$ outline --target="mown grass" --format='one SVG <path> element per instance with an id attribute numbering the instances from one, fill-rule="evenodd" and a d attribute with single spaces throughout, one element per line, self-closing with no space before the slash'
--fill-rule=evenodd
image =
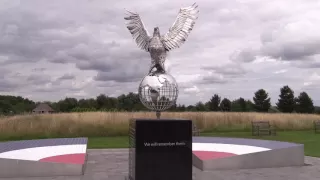
<path id="1" fill-rule="evenodd" d="M 0 140 L 45 138 L 62 137 L 77 137 L 81 136 L 92 137 L 101 137 L 126 136 L 128 133 L 128 123 L 131 118 L 155 118 L 155 113 L 151 112 L 86 112 L 84 113 L 67 113 L 35 115 L 28 115 L 8 117 L 2 117 L 0 120 Z M 269 121 L 279 130 L 308 130 L 312 129 L 314 120 L 320 119 L 320 115 L 296 114 L 284 114 L 278 113 L 274 114 L 266 113 L 240 113 L 232 112 L 228 113 L 220 112 L 166 112 L 162 114 L 162 118 L 183 119 L 192 119 L 203 132 L 241 132 L 250 131 L 251 125 L 251 121 L 256 120 L 265 120 Z"/>

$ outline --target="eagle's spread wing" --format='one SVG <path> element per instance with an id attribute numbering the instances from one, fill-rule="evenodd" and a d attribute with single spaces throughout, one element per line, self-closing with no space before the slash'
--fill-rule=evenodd
<path id="1" fill-rule="evenodd" d="M 166 50 L 169 51 L 176 48 L 180 47 L 186 40 L 188 36 L 193 28 L 199 12 L 197 8 L 199 7 L 197 6 L 195 2 L 192 6 L 181 8 L 178 14 L 174 23 L 166 34 L 161 37 L 161 40 Z"/>
<path id="2" fill-rule="evenodd" d="M 128 14 L 128 16 L 124 18 L 124 19 L 128 21 L 126 24 L 127 27 L 136 43 L 137 43 L 138 47 L 148 52 L 149 42 L 151 38 L 148 33 L 139 15 L 139 14 L 131 12 L 127 10 Z"/>

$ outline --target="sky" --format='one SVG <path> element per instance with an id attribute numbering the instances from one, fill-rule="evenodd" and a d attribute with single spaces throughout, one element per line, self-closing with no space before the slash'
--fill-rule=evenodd
<path id="1" fill-rule="evenodd" d="M 19 95 L 37 101 L 57 101 L 66 97 L 83 98 L 92 98 L 102 93 L 112 97 L 137 91 L 140 82 L 147 72 L 151 62 L 150 55 L 138 48 L 125 25 L 125 9 L 135 12 L 139 14 L 149 34 L 153 33 L 154 27 L 159 27 L 161 35 L 166 33 L 174 22 L 180 8 L 189 6 L 196 2 L 199 6 L 199 16 L 192 31 L 184 44 L 178 49 L 170 51 L 166 63 L 169 72 L 177 81 L 179 85 L 179 92 L 178 103 L 185 104 L 194 104 L 199 101 L 207 102 L 214 94 L 234 100 L 240 97 L 252 100 L 255 91 L 262 88 L 266 90 L 271 98 L 272 104 L 276 103 L 279 97 L 280 88 L 287 85 L 293 89 L 296 96 L 303 91 L 307 92 L 311 97 L 316 105 L 320 105 L 320 29 L 320 0 L 177 0 L 173 1 L 163 0 L 144 1 L 140 0 L 57 0 L 53 1 L 35 0 L 0 0 L 0 94 L 7 95 Z"/>

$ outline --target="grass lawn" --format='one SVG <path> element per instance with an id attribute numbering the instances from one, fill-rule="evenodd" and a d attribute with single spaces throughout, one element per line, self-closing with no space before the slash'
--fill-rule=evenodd
<path id="1" fill-rule="evenodd" d="M 253 137 L 250 132 L 234 132 L 204 133 L 200 136 L 232 137 L 241 138 L 251 138 L 260 139 L 273 140 L 300 143 L 305 145 L 305 155 L 309 156 L 320 157 L 320 134 L 316 134 L 312 131 L 278 131 L 276 136 L 262 137 Z M 122 137 L 97 137 L 89 138 L 88 149 L 108 148 L 128 148 L 128 139 L 127 135 Z"/>

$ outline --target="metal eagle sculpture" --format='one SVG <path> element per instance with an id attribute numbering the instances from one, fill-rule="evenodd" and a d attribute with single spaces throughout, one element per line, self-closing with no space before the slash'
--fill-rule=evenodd
<path id="1" fill-rule="evenodd" d="M 139 15 L 139 14 L 131 12 L 127 10 L 128 16 L 123 19 L 127 20 L 126 27 L 130 32 L 138 47 L 145 51 L 150 53 L 151 59 L 151 66 L 149 72 L 150 74 L 155 67 L 157 72 L 165 72 L 164 65 L 167 56 L 167 52 L 180 47 L 186 40 L 188 36 L 192 30 L 198 17 L 199 9 L 195 2 L 192 6 L 181 8 L 177 16 L 175 21 L 166 34 L 161 35 L 158 27 L 154 27 L 153 36 L 150 36 L 143 23 Z"/>

